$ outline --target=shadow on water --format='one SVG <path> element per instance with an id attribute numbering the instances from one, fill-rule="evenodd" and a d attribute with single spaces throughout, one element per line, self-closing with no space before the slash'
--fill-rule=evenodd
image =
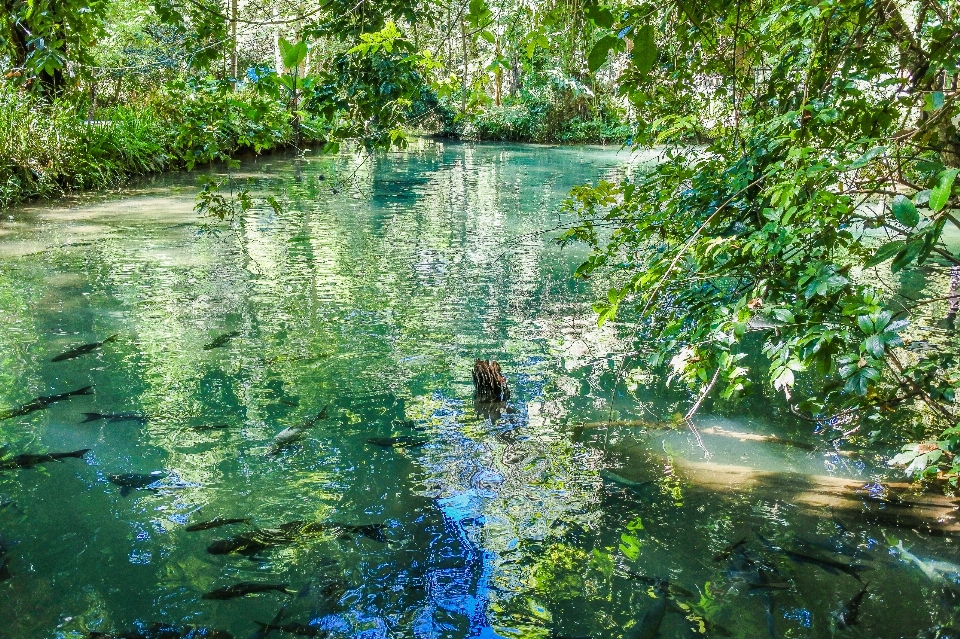
<path id="1" fill-rule="evenodd" d="M 260 208 L 219 234 L 197 233 L 189 176 L 166 176 L 115 200 L 18 211 L 0 240 L 0 411 L 90 385 L 95 392 L 0 420 L 5 455 L 90 450 L 89 454 L 0 472 L 0 637 L 80 637 L 98 632 L 150 639 L 231 635 L 263 639 L 269 636 L 512 638 L 657 636 L 932 637 L 957 614 L 953 504 L 890 484 L 879 488 L 880 470 L 805 441 L 795 425 L 772 424 L 762 404 L 734 420 L 706 415 L 697 419 L 709 460 L 687 430 L 665 429 L 633 412 L 638 404 L 664 415 L 675 398 L 631 390 L 616 397 L 621 424 L 595 425 L 609 414 L 614 354 L 633 350 L 614 323 L 597 328 L 589 302 L 604 293 L 569 277 L 584 254 L 550 243 L 559 201 L 573 185 L 641 170 L 609 150 L 423 143 L 405 152 L 370 158 L 262 159 L 242 166 L 257 195 L 273 195 L 284 204 L 282 213 Z M 514 393 L 508 402 L 474 402 L 470 372 L 477 357 L 499 361 Z"/>

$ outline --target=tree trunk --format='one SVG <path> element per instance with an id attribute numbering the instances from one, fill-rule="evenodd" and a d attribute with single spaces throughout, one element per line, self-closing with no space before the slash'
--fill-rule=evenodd
<path id="1" fill-rule="evenodd" d="M 469 84 L 468 73 L 467 33 L 466 21 L 461 21 L 462 52 L 463 60 L 463 80 L 461 106 L 461 112 L 465 113 L 467 105 L 467 93 Z"/>
<path id="2" fill-rule="evenodd" d="M 236 89 L 238 76 L 238 53 L 237 30 L 238 8 L 238 0 L 230 0 L 230 27 L 231 49 L 231 76 L 233 79 L 234 88 Z"/>

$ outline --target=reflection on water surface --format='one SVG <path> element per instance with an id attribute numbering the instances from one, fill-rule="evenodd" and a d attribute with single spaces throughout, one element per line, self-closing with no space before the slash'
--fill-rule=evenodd
<path id="1" fill-rule="evenodd" d="M 285 211 L 256 210 L 234 227 L 198 234 L 190 176 L 165 178 L 125 196 L 83 206 L 23 209 L 0 227 L 0 398 L 10 415 L 0 423 L 7 454 L 83 451 L 83 458 L 45 459 L 0 473 L 0 636 L 15 639 L 132 631 L 152 638 L 182 636 L 191 627 L 217 629 L 242 638 L 284 633 L 337 637 L 690 637 L 947 636 L 960 599 L 955 541 L 913 533 L 878 502 L 872 519 L 843 495 L 869 486 L 877 471 L 867 462 L 826 450 L 805 425 L 778 420 L 763 403 L 734 418 L 705 414 L 696 421 L 708 460 L 691 432 L 662 422 L 677 401 L 630 379 L 613 394 L 614 354 L 633 350 L 612 324 L 597 329 L 589 303 L 602 293 L 569 278 L 582 255 L 550 244 L 560 198 L 576 183 L 639 170 L 607 150 L 453 145 L 423 141 L 407 152 L 372 158 L 265 158 L 241 167 L 258 193 L 278 196 Z M 509 403 L 474 405 L 469 374 L 476 356 L 500 361 L 514 391 Z M 593 428 L 610 413 L 612 398 L 620 425 Z M 37 402 L 90 386 L 94 393 Z"/>

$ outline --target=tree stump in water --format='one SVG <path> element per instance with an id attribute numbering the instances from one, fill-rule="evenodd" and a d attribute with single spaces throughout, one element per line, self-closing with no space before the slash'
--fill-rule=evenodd
<path id="1" fill-rule="evenodd" d="M 503 402 L 510 398 L 510 392 L 505 378 L 498 363 L 494 361 L 477 359 L 473 369 L 473 381 L 475 388 L 475 399 L 479 401 L 494 401 Z"/>

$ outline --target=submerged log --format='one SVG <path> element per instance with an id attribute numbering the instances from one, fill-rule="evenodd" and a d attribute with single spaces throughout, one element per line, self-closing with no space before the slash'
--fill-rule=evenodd
<path id="1" fill-rule="evenodd" d="M 497 361 L 482 360 L 477 359 L 473 369 L 473 381 L 475 389 L 475 398 L 479 401 L 492 401 L 503 402 L 510 398 L 510 393 L 506 380 Z"/>

